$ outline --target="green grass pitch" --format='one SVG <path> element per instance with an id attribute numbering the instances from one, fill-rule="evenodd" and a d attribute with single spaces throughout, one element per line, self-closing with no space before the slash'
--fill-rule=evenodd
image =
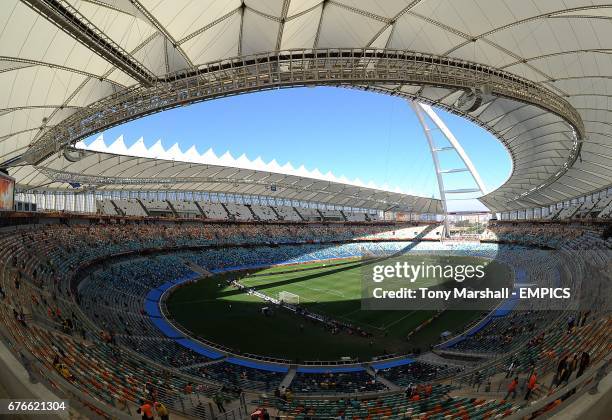
<path id="1" fill-rule="evenodd" d="M 172 318 L 195 335 L 242 352 L 302 361 L 307 360 L 335 360 L 345 356 L 368 360 L 373 356 L 385 353 L 410 353 L 416 349 L 425 350 L 439 341 L 440 334 L 447 330 L 458 332 L 469 323 L 482 315 L 483 311 L 444 311 L 432 322 L 418 332 L 407 338 L 416 327 L 437 313 L 433 311 L 389 310 L 361 311 L 361 282 L 363 265 L 374 262 L 352 259 L 347 260 L 274 267 L 262 270 L 227 274 L 206 278 L 177 290 L 169 297 L 167 304 Z M 333 335 L 319 323 L 311 322 L 284 309 L 277 309 L 270 318 L 261 314 L 261 308 L 266 305 L 261 299 L 227 286 L 224 280 L 229 277 L 240 279 L 241 283 L 276 298 L 281 290 L 299 295 L 300 305 L 310 310 L 361 327 L 374 335 L 371 339 L 343 333 Z M 493 262 L 487 265 L 485 281 L 509 281 L 510 271 L 506 266 Z M 485 260 L 473 257 L 454 257 L 454 264 L 481 264 Z M 414 264 L 440 257 L 414 255 Z M 424 284 L 420 280 L 418 288 Z M 305 326 L 300 332 L 300 324 Z"/>

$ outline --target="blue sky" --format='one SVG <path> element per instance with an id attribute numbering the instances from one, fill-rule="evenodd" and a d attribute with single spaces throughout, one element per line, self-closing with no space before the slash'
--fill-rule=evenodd
<path id="1" fill-rule="evenodd" d="M 275 159 L 280 164 L 290 161 L 296 168 L 302 164 L 309 169 L 318 168 L 323 174 L 330 170 L 337 176 L 345 175 L 349 179 L 359 178 L 366 183 L 372 181 L 379 185 L 399 186 L 403 191 L 426 196 L 438 196 L 436 179 L 431 158 L 424 135 L 413 112 L 404 99 L 350 89 L 318 87 L 287 89 L 256 93 L 211 101 L 171 110 L 143 118 L 103 132 L 107 145 L 122 134 L 128 147 L 142 136 L 148 147 L 160 139 L 166 149 L 178 142 L 183 152 L 194 144 L 201 154 L 211 147 L 218 156 L 228 151 L 236 158 L 244 153 L 252 160 L 259 156 L 266 162 Z M 459 140 L 474 163 L 489 190 L 496 188 L 504 182 L 510 171 L 510 160 L 503 146 L 488 132 L 460 117 L 438 110 L 440 116 Z M 445 175 L 446 189 L 474 187 L 473 182 L 465 174 Z M 442 167 L 448 169 L 457 167 L 457 157 L 450 151 L 441 155 Z M 456 203 L 457 209 L 473 207 L 472 200 Z M 441 134 L 434 130 L 434 137 L 439 145 L 446 145 Z M 85 142 L 90 143 L 96 135 Z"/>

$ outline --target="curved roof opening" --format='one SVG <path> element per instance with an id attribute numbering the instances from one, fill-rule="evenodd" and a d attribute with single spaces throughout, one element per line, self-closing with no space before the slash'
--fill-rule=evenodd
<path id="1" fill-rule="evenodd" d="M 83 141 L 89 150 L 129 155 L 166 158 L 296 175 L 427 197 L 439 197 L 433 163 L 422 129 L 412 109 L 404 99 L 375 93 L 335 88 L 318 87 L 313 89 L 301 88 L 268 91 L 180 107 L 129 122 L 94 135 Z M 440 114 L 471 157 L 490 191 L 498 187 L 508 178 L 511 166 L 510 158 L 503 145 L 487 131 L 465 119 L 440 110 Z M 461 199 L 452 201 L 449 210 L 480 210 L 484 207 L 470 195 L 464 194 Z M 468 174 L 456 173 L 444 177 L 450 189 L 470 187 L 473 183 Z M 441 165 L 449 169 L 458 166 L 458 156 L 450 152 L 441 155 Z M 443 136 L 434 131 L 434 138 L 441 148 L 447 145 Z"/>

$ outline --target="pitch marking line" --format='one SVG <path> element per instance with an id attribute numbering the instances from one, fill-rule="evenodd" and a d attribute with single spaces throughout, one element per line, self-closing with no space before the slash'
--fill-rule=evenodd
<path id="1" fill-rule="evenodd" d="M 386 329 L 400 322 L 409 316 L 415 313 L 416 311 L 412 310 L 414 311 L 412 311 L 396 320 L 388 324 L 383 326 L 382 328 Z"/>
<path id="2" fill-rule="evenodd" d="M 342 293 L 335 290 L 329 289 L 312 288 L 303 285 L 295 284 L 294 287 L 297 287 L 301 289 L 305 289 L 316 292 L 320 295 L 321 294 L 325 294 L 333 296 L 341 297 L 345 297 L 346 296 Z M 309 300 L 314 300 L 312 299 L 306 299 Z"/>

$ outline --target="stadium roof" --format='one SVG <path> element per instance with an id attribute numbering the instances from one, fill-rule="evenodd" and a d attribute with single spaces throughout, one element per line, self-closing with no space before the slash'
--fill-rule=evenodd
<path id="1" fill-rule="evenodd" d="M 318 179 L 289 174 L 285 167 L 275 172 L 221 165 L 202 163 L 201 155 L 177 155 L 177 147 L 166 151 L 158 144 L 148 149 L 140 142 L 129 149 L 125 148 L 121 137 L 110 146 L 106 146 L 102 140 L 92 145 L 98 152 L 75 150 L 51 161 L 42 168 L 31 170 L 24 180 L 30 185 L 44 185 L 48 188 L 68 188 L 79 185 L 86 185 L 100 191 L 106 190 L 200 192 L 235 194 L 261 196 L 370 209 L 437 214 L 443 213 L 442 202 L 437 199 L 420 197 L 332 181 L 322 174 Z M 140 156 L 121 155 L 127 151 Z"/>
<path id="2" fill-rule="evenodd" d="M 21 183 L 35 182 L 31 171 L 57 166 L 61 148 L 102 130 L 154 112 L 199 101 L 260 90 L 294 86 L 325 85 L 360 88 L 412 98 L 448 109 L 481 125 L 500 139 L 513 159 L 513 173 L 504 185 L 481 199 L 494 211 L 542 206 L 597 191 L 612 184 L 612 140 L 609 132 L 612 119 L 612 6 L 595 1 L 501 0 L 444 1 L 440 0 L 381 1 L 359 0 L 176 0 L 4 0 L 0 18 L 0 165 L 13 165 L 10 171 Z"/>

